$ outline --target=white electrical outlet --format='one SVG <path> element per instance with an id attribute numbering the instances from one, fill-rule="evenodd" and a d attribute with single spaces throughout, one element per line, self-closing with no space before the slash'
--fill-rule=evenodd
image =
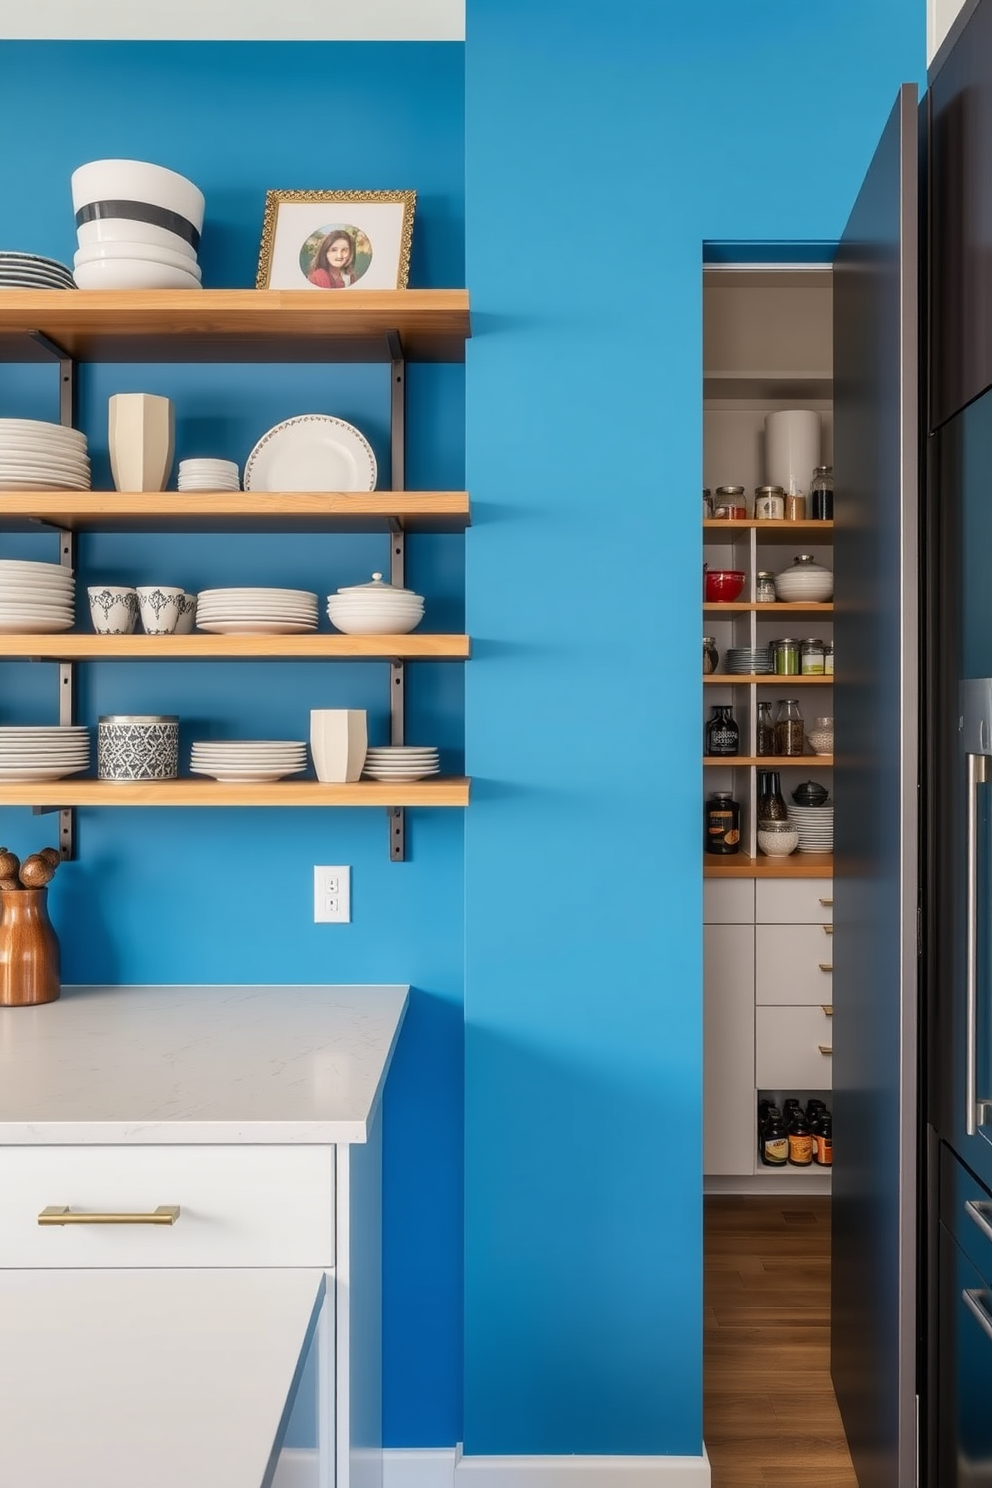
<path id="1" fill-rule="evenodd" d="M 350 866 L 314 866 L 314 923 L 350 923 Z"/>

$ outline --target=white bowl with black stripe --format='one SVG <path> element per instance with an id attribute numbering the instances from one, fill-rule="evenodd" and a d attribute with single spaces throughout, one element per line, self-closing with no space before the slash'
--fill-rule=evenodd
<path id="1" fill-rule="evenodd" d="M 103 241 L 146 241 L 195 257 L 202 229 L 205 201 L 203 194 L 191 181 L 172 170 L 150 163 L 121 159 L 93 161 L 74 170 L 70 183 L 80 247 Z"/>

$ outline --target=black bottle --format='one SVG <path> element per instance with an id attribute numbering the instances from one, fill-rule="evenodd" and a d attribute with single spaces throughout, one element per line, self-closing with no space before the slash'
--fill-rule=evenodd
<path id="1" fill-rule="evenodd" d="M 784 1166 L 788 1163 L 789 1141 L 785 1124 L 780 1116 L 770 1115 L 762 1134 L 761 1159 L 765 1165 L 775 1167 Z"/>
<path id="2" fill-rule="evenodd" d="M 832 1166 L 832 1120 L 830 1110 L 824 1109 L 817 1114 L 817 1118 L 812 1131 L 813 1141 L 813 1161 L 818 1165 L 826 1167 Z"/>
<path id="3" fill-rule="evenodd" d="M 788 1148 L 788 1161 L 790 1165 L 802 1167 L 810 1166 L 813 1160 L 813 1140 L 808 1123 L 800 1105 L 794 1112 L 787 1128 Z"/>
<path id="4" fill-rule="evenodd" d="M 764 770 L 759 772 L 758 789 L 758 821 L 788 821 L 788 810 L 781 793 L 779 771 Z"/>
<path id="5" fill-rule="evenodd" d="M 783 1117 L 787 1125 L 791 1122 L 793 1116 L 796 1111 L 801 1109 L 801 1101 L 797 1098 L 787 1098 L 783 1103 Z"/>
<path id="6" fill-rule="evenodd" d="M 731 705 L 717 705 L 712 707 L 712 715 L 706 726 L 705 750 L 706 756 L 729 757 L 738 755 L 740 738 L 739 728 L 732 715 Z"/>
<path id="7" fill-rule="evenodd" d="M 827 1109 L 826 1104 L 822 1099 L 816 1098 L 810 1098 L 806 1104 L 806 1117 L 811 1124 L 816 1116 Z"/>
<path id="8" fill-rule="evenodd" d="M 765 1153 L 765 1137 L 770 1125 L 774 1123 L 782 1124 L 781 1114 L 778 1107 L 767 1099 L 759 1104 L 759 1119 L 757 1132 L 759 1159 L 763 1164 L 768 1165 L 768 1160 Z"/>
<path id="9" fill-rule="evenodd" d="M 740 853 L 740 806 L 729 791 L 714 792 L 706 803 L 704 817 L 704 850 L 709 853 L 725 855 Z"/>

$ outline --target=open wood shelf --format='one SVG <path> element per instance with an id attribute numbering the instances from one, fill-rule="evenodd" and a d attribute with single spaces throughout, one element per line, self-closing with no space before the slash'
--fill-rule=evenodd
<path id="1" fill-rule="evenodd" d="M 735 601 L 733 602 L 703 602 L 703 611 L 731 616 L 735 613 L 743 613 L 753 611 L 762 614 L 773 615 L 777 613 L 834 613 L 833 602 L 819 603 L 785 602 L 759 602 Z"/>
<path id="2" fill-rule="evenodd" d="M 833 682 L 833 674 L 818 676 L 789 675 L 772 673 L 752 674 L 715 673 L 702 675 L 703 684 L 712 685 L 722 684 L 730 686 L 755 684 L 765 686 L 800 685 L 831 686 Z"/>
<path id="3" fill-rule="evenodd" d="M 40 332 L 76 360 L 108 362 L 388 362 L 392 355 L 387 337 L 398 333 L 403 354 L 413 362 L 463 362 L 465 341 L 471 335 L 468 290 L 350 290 L 346 295 L 329 295 L 309 290 L 229 290 L 65 291 L 5 290 L 0 303 L 0 359 L 11 361 L 49 361 L 51 354 L 31 339 L 31 332 Z"/>
<path id="4" fill-rule="evenodd" d="M 800 756 L 703 756 L 703 766 L 755 766 L 768 769 L 776 769 L 797 767 L 804 768 L 808 765 L 816 765 L 823 768 L 832 767 L 834 762 L 833 756 L 809 754 Z"/>
<path id="5" fill-rule="evenodd" d="M 69 633 L 50 635 L 0 635 L 0 658 L 69 661 L 77 660 L 164 659 L 184 660 L 233 659 L 257 660 L 276 659 L 319 660 L 467 660 L 471 653 L 470 637 L 461 634 L 345 635 L 339 634 L 249 635 L 218 635 L 202 634 L 150 636 L 142 634 L 123 636 Z"/>
<path id="6" fill-rule="evenodd" d="M 704 878 L 825 878 L 833 876 L 833 854 L 794 854 L 781 858 L 770 858 L 760 854 L 753 858 L 743 852 L 737 855 L 724 857 L 714 854 L 704 854 Z"/>
<path id="7" fill-rule="evenodd" d="M 203 778 L 187 778 L 159 782 L 121 783 L 71 777 L 55 782 L 0 783 L 0 806 L 85 807 L 465 807 L 469 804 L 470 781 L 463 777 L 435 778 L 402 784 L 365 780 L 349 784 L 326 784 L 315 781 L 284 780 L 268 783 L 225 783 Z"/>
<path id="8" fill-rule="evenodd" d="M 36 531 L 39 524 L 76 531 L 154 532 L 176 530 L 200 532 L 386 532 L 394 529 L 423 533 L 462 532 L 471 523 L 468 492 L 242 492 L 220 493 L 165 492 L 152 493 L 19 491 L 0 493 L 0 530 Z"/>
<path id="9" fill-rule="evenodd" d="M 721 519 L 703 519 L 704 542 L 711 542 L 720 535 L 743 536 L 752 530 L 756 531 L 759 543 L 780 542 L 791 545 L 799 537 L 814 543 L 821 537 L 833 538 L 834 520 L 813 520 L 793 521 L 758 519 L 727 520 Z"/>

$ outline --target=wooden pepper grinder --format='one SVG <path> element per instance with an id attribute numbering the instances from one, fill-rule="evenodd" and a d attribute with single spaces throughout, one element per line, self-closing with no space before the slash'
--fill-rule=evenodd
<path id="1" fill-rule="evenodd" d="M 0 848 L 0 1006 L 33 1006 L 54 1001 L 60 996 L 60 948 L 47 908 L 47 884 L 53 876 L 60 857 L 56 849 L 45 849 L 20 863 L 15 854 Z"/>

